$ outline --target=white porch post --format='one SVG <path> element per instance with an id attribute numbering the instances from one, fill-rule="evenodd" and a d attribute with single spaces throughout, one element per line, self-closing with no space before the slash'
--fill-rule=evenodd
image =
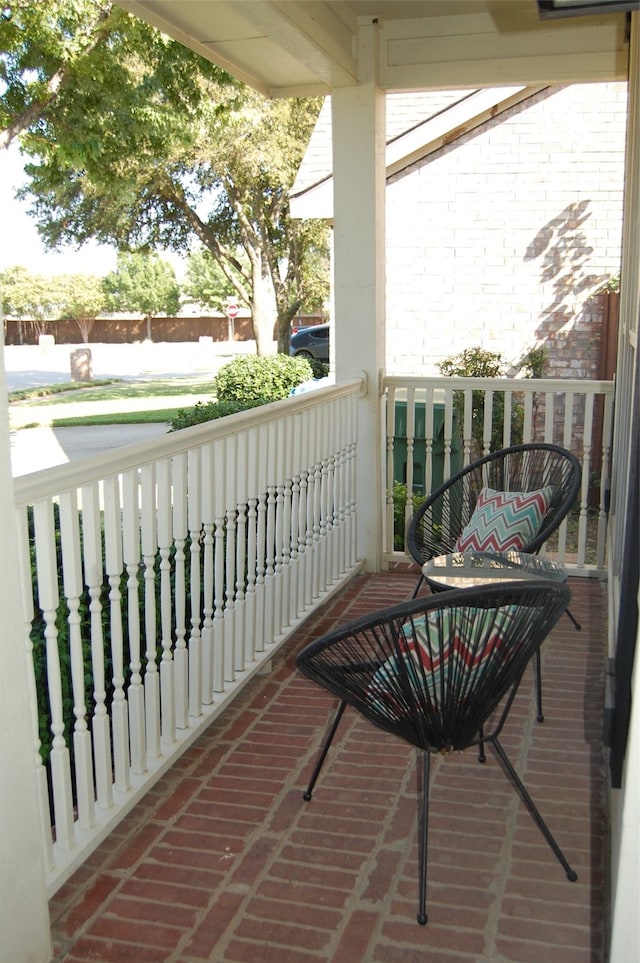
<path id="1" fill-rule="evenodd" d="M 625 483 L 617 482 L 617 523 L 619 553 L 610 555 L 610 586 L 613 578 L 619 585 L 620 559 L 625 523 L 623 513 L 627 498 L 629 424 L 633 407 L 632 391 L 637 382 L 635 375 L 639 361 L 637 338 L 640 319 L 640 14 L 633 13 L 630 39 L 628 120 L 623 253 L 620 311 L 621 324 L 617 382 L 621 396 L 615 403 L 622 416 L 617 418 L 613 451 L 625 454 L 614 468 Z M 622 963 L 640 956 L 640 921 L 638 911 L 640 898 L 640 629 L 637 636 L 632 682 L 632 701 L 622 785 L 621 789 L 611 793 L 612 906 L 611 911 L 611 937 L 609 957 L 611 963 Z M 617 606 L 613 618 L 618 615 Z"/>
<path id="2" fill-rule="evenodd" d="M 17 545 L 13 487 L 10 459 L 10 441 L 4 360 L 0 357 L 0 545 L 0 589 L 2 624 L 0 643 L 0 771 L 3 775 L 0 799 L 0 956 L 7 961 L 28 960 L 32 963 L 45 963 L 51 959 L 50 931 L 40 826 L 37 805 L 34 739 L 31 722 L 23 614 L 20 598 L 20 586 L 16 564 Z"/>
<path id="3" fill-rule="evenodd" d="M 357 556 L 364 559 L 367 571 L 379 571 L 382 536 L 381 499 L 383 472 L 378 388 L 379 374 L 384 367 L 385 335 L 385 95 L 377 85 L 378 25 L 369 22 L 360 24 L 359 39 L 360 82 L 357 86 L 334 89 L 332 93 L 334 197 L 334 252 L 335 366 L 338 380 L 365 372 L 369 389 L 359 403 L 358 423 L 357 497 L 358 501 Z"/>

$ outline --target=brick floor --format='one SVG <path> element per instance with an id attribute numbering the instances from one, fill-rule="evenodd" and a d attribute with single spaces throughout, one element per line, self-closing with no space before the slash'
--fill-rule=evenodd
<path id="1" fill-rule="evenodd" d="M 316 617 L 308 621 L 274 661 L 272 674 L 253 680 L 229 709 L 155 787 L 51 901 L 55 961 L 115 963 L 304 963 L 321 960 L 336 963 L 470 963 L 603 963 L 606 959 L 607 873 L 606 769 L 600 738 L 606 618 L 605 589 L 598 581 L 572 580 L 572 610 L 584 626 L 580 633 L 563 617 L 543 649 L 544 725 L 534 722 L 532 682 L 528 673 L 504 734 L 504 744 L 579 876 L 570 884 L 491 755 L 482 767 L 471 752 L 437 760 L 432 768 L 428 884 L 429 924 L 416 924 L 417 868 L 415 752 L 411 747 L 373 728 L 348 709 L 311 802 L 301 796 L 333 705 L 331 697 L 295 672 L 295 655 L 304 644 L 339 623 L 409 596 L 414 575 L 390 573 L 357 578 Z"/>

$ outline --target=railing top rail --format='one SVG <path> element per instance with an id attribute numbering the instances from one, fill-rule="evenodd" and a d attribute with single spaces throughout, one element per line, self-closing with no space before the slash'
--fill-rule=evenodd
<path id="1" fill-rule="evenodd" d="M 384 376 L 382 380 L 383 388 L 439 389 L 448 388 L 452 390 L 476 389 L 567 392 L 608 394 L 613 391 L 614 381 L 604 380 L 551 378 L 543 379 L 499 377 L 495 378 L 432 376 L 434 377 L 418 377 Z"/>
<path id="2" fill-rule="evenodd" d="M 82 486 L 182 454 L 209 442 L 255 428 L 288 414 L 298 413 L 324 402 L 346 396 L 362 389 L 363 379 L 352 379 L 336 385 L 323 386 L 306 393 L 173 432 L 169 432 L 164 436 L 77 461 L 27 474 L 14 479 L 14 498 L 16 507 L 20 508 L 62 492 L 76 490 Z"/>

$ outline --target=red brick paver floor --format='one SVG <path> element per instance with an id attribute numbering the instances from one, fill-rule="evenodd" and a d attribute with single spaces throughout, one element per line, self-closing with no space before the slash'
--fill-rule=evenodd
<path id="1" fill-rule="evenodd" d="M 155 787 L 51 901 L 55 961 L 67 963 L 246 963 L 423 963 L 603 963 L 606 959 L 606 768 L 601 732 L 606 610 L 604 587 L 597 581 L 572 579 L 572 610 L 584 626 L 578 633 L 564 616 L 543 648 L 544 725 L 535 724 L 530 670 L 513 707 L 502 741 L 579 877 L 570 884 L 491 754 L 481 767 L 472 751 L 438 760 L 432 768 L 428 884 L 429 925 L 417 926 L 416 751 L 347 711 L 311 802 L 302 801 L 303 791 L 333 704 L 331 697 L 295 672 L 295 655 L 303 645 L 339 623 L 408 597 L 414 584 L 414 574 L 390 573 L 357 578 L 294 636 L 273 662 L 272 674 L 253 680 L 229 709 Z"/>

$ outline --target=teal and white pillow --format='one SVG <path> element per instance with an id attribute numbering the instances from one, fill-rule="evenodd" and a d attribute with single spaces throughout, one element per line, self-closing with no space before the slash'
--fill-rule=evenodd
<path id="1" fill-rule="evenodd" d="M 551 486 L 531 492 L 501 492 L 486 487 L 481 490 L 472 516 L 456 542 L 455 551 L 499 551 L 520 550 L 536 535 L 549 508 L 553 492 Z"/>
<path id="2" fill-rule="evenodd" d="M 422 693 L 435 710 L 443 700 L 443 688 L 465 674 L 469 681 L 480 672 L 491 658 L 499 658 L 502 664 L 509 659 L 509 651 L 502 638 L 519 607 L 510 605 L 498 610 L 477 608 L 438 610 L 408 621 L 402 627 L 398 645 L 398 653 L 385 660 L 373 676 L 367 691 L 385 715 L 397 716 L 409 713 L 404 687 L 408 681 L 411 694 Z M 478 629 L 477 620 L 490 620 Z M 404 674 L 399 669 L 399 658 L 404 666 Z"/>

